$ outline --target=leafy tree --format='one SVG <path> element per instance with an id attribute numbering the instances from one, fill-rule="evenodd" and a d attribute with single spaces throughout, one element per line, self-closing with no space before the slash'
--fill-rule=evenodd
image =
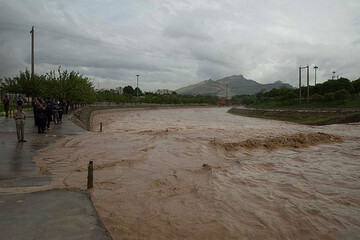
<path id="1" fill-rule="evenodd" d="M 323 97 L 319 94 L 313 94 L 312 96 L 311 94 L 311 99 L 316 100 L 321 100 L 322 98 Z"/>
<path id="2" fill-rule="evenodd" d="M 340 90 L 335 92 L 334 95 L 335 99 L 337 100 L 341 99 L 344 104 L 345 100 L 345 99 L 349 97 L 350 96 L 351 96 L 349 92 L 344 89 L 342 89 Z"/>
<path id="3" fill-rule="evenodd" d="M 48 73 L 46 79 L 50 88 L 47 92 L 50 97 L 60 99 L 65 99 L 75 104 L 84 104 L 93 102 L 95 99 L 95 94 L 92 88 L 92 84 L 89 78 L 78 73 L 73 71 L 69 73 L 68 71 L 61 71 L 59 67 L 57 76 L 55 70 Z"/>
<path id="4" fill-rule="evenodd" d="M 4 90 L 10 92 L 15 93 L 19 93 L 23 94 L 28 97 L 32 97 L 39 96 L 43 93 L 44 87 L 44 76 L 39 76 L 35 74 L 31 76 L 31 75 L 28 69 L 26 69 L 24 73 L 20 71 L 20 75 L 11 79 L 12 78 L 5 78 L 5 85 Z"/>
<path id="5" fill-rule="evenodd" d="M 65 99 L 69 101 L 73 104 L 84 104 L 93 102 L 95 99 L 95 94 L 92 89 L 92 84 L 88 78 L 74 71 L 70 72 L 64 71 L 62 73 L 59 66 L 58 73 L 57 75 L 55 71 L 51 71 L 45 75 L 38 76 L 37 73 L 31 76 L 30 72 L 26 69 L 25 72 L 20 72 L 20 75 L 11 79 L 9 78 L 5 79 L 5 91 L 23 94 L 28 97 L 41 97 L 45 98 L 48 97 L 60 99 Z"/>
<path id="6" fill-rule="evenodd" d="M 133 95 L 134 94 L 134 90 L 132 86 L 125 86 L 123 90 L 124 95 L 125 94 L 128 94 Z"/>
<path id="7" fill-rule="evenodd" d="M 133 96 L 142 96 L 143 94 L 140 88 L 136 87 L 133 91 Z"/>
<path id="8" fill-rule="evenodd" d="M 332 101 L 335 100 L 335 94 L 331 92 L 332 93 L 326 93 L 324 96 L 324 100 L 328 101 Z"/>
<path id="9" fill-rule="evenodd" d="M 281 98 L 284 100 L 293 100 L 297 98 L 298 97 L 295 93 L 288 91 L 290 92 L 288 92 Z"/>
<path id="10" fill-rule="evenodd" d="M 321 84 L 320 90 L 320 94 L 322 94 L 334 92 L 344 89 L 349 92 L 354 92 L 354 88 L 352 84 L 348 79 L 344 78 L 341 78 L 337 80 L 329 80 Z"/>
<path id="11" fill-rule="evenodd" d="M 263 100 L 264 96 L 264 91 L 263 90 L 257 93 L 256 94 L 256 99 L 261 100 L 259 101 Z"/>
<path id="12" fill-rule="evenodd" d="M 360 78 L 352 82 L 352 84 L 354 88 L 354 93 L 358 95 L 356 96 L 359 96 L 360 88 Z"/>

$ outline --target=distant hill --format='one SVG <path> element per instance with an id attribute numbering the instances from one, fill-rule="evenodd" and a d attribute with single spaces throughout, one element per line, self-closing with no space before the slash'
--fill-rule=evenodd
<path id="1" fill-rule="evenodd" d="M 226 85 L 228 85 L 228 96 L 229 98 L 236 95 L 249 94 L 254 94 L 262 90 L 269 91 L 274 88 L 279 88 L 284 86 L 289 88 L 293 88 L 293 86 L 279 81 L 269 84 L 260 84 L 253 80 L 249 80 L 243 77 L 243 75 L 233 75 L 235 76 L 226 77 L 215 81 L 210 79 L 211 80 L 206 80 L 196 84 L 187 86 L 175 91 L 180 94 L 201 95 L 205 95 L 226 96 Z"/>

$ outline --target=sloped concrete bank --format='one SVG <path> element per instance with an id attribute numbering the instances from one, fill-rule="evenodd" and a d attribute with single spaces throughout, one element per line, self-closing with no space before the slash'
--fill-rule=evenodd
<path id="1" fill-rule="evenodd" d="M 286 121 L 290 121 L 310 125 L 326 125 L 330 124 L 343 123 L 360 122 L 360 109 L 300 109 L 296 110 L 284 109 L 262 109 L 239 107 L 233 107 L 227 112 L 234 114 L 250 117 L 266 118 L 270 119 L 274 119 Z"/>
<path id="2" fill-rule="evenodd" d="M 71 119 L 74 123 L 83 129 L 87 131 L 91 131 L 92 127 L 91 123 L 94 116 L 105 113 L 117 111 L 132 110 L 138 109 L 149 110 L 159 109 L 176 108 L 197 108 L 212 107 L 216 107 L 213 105 L 152 105 L 146 104 L 148 105 L 128 105 L 106 106 L 88 106 L 84 107 L 73 113 L 73 117 Z"/>

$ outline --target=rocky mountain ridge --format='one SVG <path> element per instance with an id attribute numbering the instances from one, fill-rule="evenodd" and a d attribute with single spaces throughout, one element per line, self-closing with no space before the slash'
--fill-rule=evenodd
<path id="1" fill-rule="evenodd" d="M 289 88 L 293 88 L 293 86 L 289 84 L 278 81 L 268 84 L 261 84 L 253 80 L 247 79 L 242 75 L 235 75 L 227 77 L 215 81 L 210 79 L 201 82 L 197 84 L 186 86 L 175 91 L 180 94 L 201 95 L 212 95 L 222 97 L 228 96 L 229 98 L 236 95 L 249 94 L 254 94 L 263 90 L 265 91 L 269 91 L 274 88 L 279 88 L 284 86 Z"/>

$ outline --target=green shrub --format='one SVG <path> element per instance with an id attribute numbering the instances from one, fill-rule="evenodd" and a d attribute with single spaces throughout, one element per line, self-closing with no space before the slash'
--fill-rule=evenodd
<path id="1" fill-rule="evenodd" d="M 326 93 L 323 98 L 323 99 L 327 101 L 331 101 L 335 100 L 335 94 L 333 93 Z"/>
<path id="2" fill-rule="evenodd" d="M 318 94 L 313 94 L 311 97 L 311 99 L 316 100 L 320 100 L 324 97 L 322 95 Z"/>

